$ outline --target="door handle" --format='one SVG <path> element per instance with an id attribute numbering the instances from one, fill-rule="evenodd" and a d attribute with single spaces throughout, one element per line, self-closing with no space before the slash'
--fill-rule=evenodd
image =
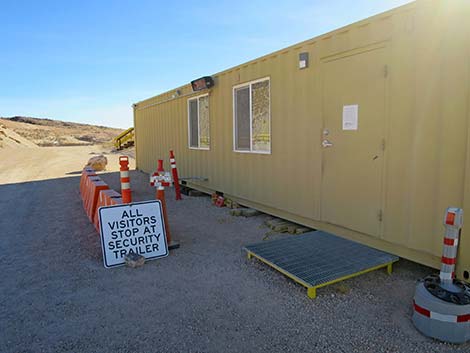
<path id="1" fill-rule="evenodd" d="M 325 148 L 331 147 L 334 145 L 331 142 L 326 139 L 322 141 L 322 147 Z"/>

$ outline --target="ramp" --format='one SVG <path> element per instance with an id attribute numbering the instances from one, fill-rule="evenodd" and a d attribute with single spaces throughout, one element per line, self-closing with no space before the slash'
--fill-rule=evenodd
<path id="1" fill-rule="evenodd" d="M 307 288 L 307 295 L 311 298 L 316 298 L 316 289 L 381 268 L 387 268 L 388 274 L 392 273 L 392 264 L 398 261 L 398 257 L 340 237 L 321 231 L 316 231 L 293 237 L 249 245 L 245 247 L 249 259 L 254 257 L 270 266 Z"/>

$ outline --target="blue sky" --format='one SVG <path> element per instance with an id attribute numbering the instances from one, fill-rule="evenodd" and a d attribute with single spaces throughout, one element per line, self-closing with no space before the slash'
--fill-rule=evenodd
<path id="1" fill-rule="evenodd" d="M 132 126 L 132 113 L 131 104 L 188 82 L 195 78 L 220 71 L 271 52 L 400 5 L 407 4 L 410 0 L 388 0 L 270 1 L 242 0 L 226 2 L 209 0 L 201 1 L 94 0 L 42 1 L 0 0 L 0 116 L 25 115 L 119 127 Z"/>

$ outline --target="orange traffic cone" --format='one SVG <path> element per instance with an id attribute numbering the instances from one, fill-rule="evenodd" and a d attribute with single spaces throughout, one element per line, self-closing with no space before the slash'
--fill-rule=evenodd
<path id="1" fill-rule="evenodd" d="M 127 156 L 120 156 L 119 160 L 120 166 L 120 172 L 121 190 L 121 194 L 123 203 L 131 203 L 132 201 L 132 197 L 130 185 L 129 170 L 129 161 Z"/>
<path id="2" fill-rule="evenodd" d="M 169 250 L 175 249 L 180 247 L 179 242 L 172 240 L 170 230 L 168 219 L 166 203 L 165 192 L 165 186 L 170 186 L 171 179 L 166 174 L 163 168 L 163 160 L 158 160 L 157 177 L 155 184 L 157 187 L 156 199 L 160 200 L 161 202 L 164 222 L 168 247 Z"/>

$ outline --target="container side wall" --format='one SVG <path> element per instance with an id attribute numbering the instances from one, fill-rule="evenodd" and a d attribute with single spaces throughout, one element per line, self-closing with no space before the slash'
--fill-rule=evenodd
<path id="1" fill-rule="evenodd" d="M 135 115 L 138 167 L 146 172 L 154 172 L 157 158 L 163 159 L 168 170 L 168 151 L 174 148 L 180 175 L 184 177 L 205 177 L 208 181 L 192 181 L 191 186 L 207 191 L 220 191 L 274 214 L 322 229 L 327 230 L 435 267 L 439 265 L 443 232 L 442 219 L 445 209 L 450 206 L 470 206 L 470 167 L 468 135 L 469 107 L 469 5 L 468 1 L 421 0 L 416 3 L 371 18 L 214 75 L 216 84 L 209 92 L 210 136 L 210 150 L 188 149 L 188 121 L 187 100 L 195 95 L 189 85 L 180 87 L 178 97 L 171 91 L 139 103 Z M 384 131 L 385 157 L 382 188 L 383 211 L 382 230 L 378 239 L 320 221 L 322 182 L 323 81 L 322 62 L 370 50 L 377 47 L 385 48 L 388 59 L 383 73 L 386 77 Z M 270 78 L 271 154 L 233 152 L 233 86 L 261 78 Z M 470 268 L 470 254 L 462 249 L 470 247 L 470 242 L 464 230 L 460 255 L 460 269 Z M 300 70 L 298 66 L 299 53 L 309 53 L 309 68 Z"/>

